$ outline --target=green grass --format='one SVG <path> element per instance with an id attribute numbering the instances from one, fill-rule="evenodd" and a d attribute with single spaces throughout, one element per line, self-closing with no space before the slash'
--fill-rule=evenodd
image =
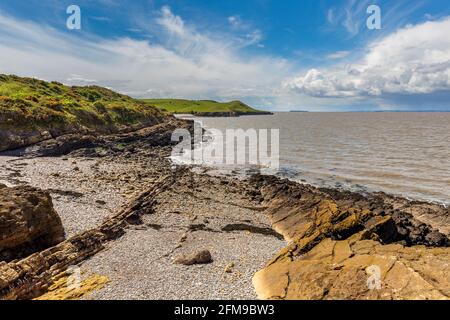
<path id="1" fill-rule="evenodd" d="M 192 114 L 199 113 L 213 113 L 234 112 L 242 114 L 247 114 L 256 113 L 261 111 L 254 109 L 244 103 L 240 101 L 235 101 L 222 103 L 220 102 L 209 100 L 194 100 L 172 99 L 143 99 L 142 101 L 155 106 L 160 109 L 171 113 L 188 113 Z"/>
<path id="2" fill-rule="evenodd" d="M 55 82 L 47 82 L 30 78 L 23 78 L 11 75 L 0 75 L 0 129 L 27 130 L 37 129 L 54 130 L 66 132 L 84 128 L 97 132 L 114 132 L 126 127 L 144 125 L 159 122 L 165 117 L 161 111 L 145 102 L 112 91 L 108 89 L 96 86 L 82 87 L 71 87 Z"/>

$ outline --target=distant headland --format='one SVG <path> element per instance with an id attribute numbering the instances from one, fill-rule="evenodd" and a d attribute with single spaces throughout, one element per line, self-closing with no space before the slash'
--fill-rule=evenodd
<path id="1" fill-rule="evenodd" d="M 235 117 L 247 115 L 271 115 L 271 112 L 259 110 L 255 109 L 240 101 L 223 102 L 219 102 L 212 100 L 197 100 L 175 99 L 143 99 L 143 101 L 156 107 L 162 111 L 174 114 L 192 114 L 196 116 L 211 117 Z"/>

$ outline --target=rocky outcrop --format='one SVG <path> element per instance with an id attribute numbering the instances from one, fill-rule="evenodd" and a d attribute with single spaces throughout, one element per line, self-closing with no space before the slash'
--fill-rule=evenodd
<path id="1" fill-rule="evenodd" d="M 30 130 L 23 130 L 13 129 L 11 130 L 0 130 L 0 151 L 11 149 L 14 149 L 22 147 L 31 145 L 52 138 L 49 132 L 45 130 L 34 129 Z"/>
<path id="2" fill-rule="evenodd" d="M 405 247 L 399 244 L 382 245 L 378 241 L 368 240 L 360 240 L 359 235 L 350 239 L 337 241 L 326 238 L 303 255 L 288 255 L 287 252 L 281 254 L 270 264 L 256 274 L 253 280 L 257 292 L 260 299 L 293 299 L 297 300 L 338 299 L 450 299 L 450 278 L 446 271 L 449 267 L 450 255 L 448 248 Z"/>
<path id="3" fill-rule="evenodd" d="M 42 250 L 57 244 L 65 239 L 64 229 L 60 218 L 54 209 L 51 198 L 48 192 L 26 186 L 11 188 L 0 186 L 0 261 L 9 261 L 24 257 L 37 251 Z"/>
<path id="4" fill-rule="evenodd" d="M 255 176 L 252 181 L 256 189 L 250 192 L 251 196 L 262 201 L 274 228 L 290 242 L 266 267 L 255 275 L 253 281 L 260 299 L 448 299 L 450 295 L 450 277 L 444 270 L 448 269 L 450 261 L 450 242 L 447 236 L 430 226 L 418 220 L 408 211 L 405 202 L 402 208 L 392 206 L 392 201 L 379 194 L 364 196 L 359 194 L 328 189 L 318 189 L 314 187 L 272 177 Z M 446 212 L 444 207 L 437 207 L 438 211 Z"/>
<path id="5" fill-rule="evenodd" d="M 68 267 L 76 265 L 104 249 L 106 243 L 123 235 L 129 220 L 135 220 L 137 216 L 151 212 L 152 208 L 155 203 L 154 197 L 168 186 L 173 183 L 173 179 L 164 176 L 150 188 L 138 196 L 127 206 L 123 208 L 97 228 L 92 229 L 68 239 L 50 248 L 33 254 L 24 259 L 8 262 L 0 262 L 0 299 L 29 299 L 38 297 L 47 291 L 66 271 Z"/>
<path id="6" fill-rule="evenodd" d="M 403 206 L 402 209 L 396 208 L 384 198 L 383 194 L 362 195 L 357 193 L 324 188 L 320 189 L 309 185 L 305 185 L 271 176 L 254 176 L 252 182 L 257 190 L 251 195 L 260 199 L 267 208 L 266 212 L 269 216 L 274 229 L 285 236 L 288 241 L 316 237 L 320 240 L 327 237 L 336 240 L 345 239 L 363 230 L 366 237 L 371 238 L 384 244 L 396 242 L 408 246 L 414 245 L 437 246 L 450 246 L 450 241 L 448 237 L 429 225 L 418 220 L 407 210 L 408 206 Z M 447 209 L 443 207 L 436 207 L 444 215 Z"/>
<path id="7" fill-rule="evenodd" d="M 10 150 L 29 146 L 37 143 L 69 134 L 102 135 L 134 131 L 170 120 L 168 116 L 143 101 L 126 96 L 98 86 L 79 87 L 75 86 L 69 87 L 57 82 L 47 82 L 36 79 L 0 74 L 0 86 L 15 89 L 13 90 L 3 90 L 0 95 L 0 151 Z"/>
<path id="8" fill-rule="evenodd" d="M 405 199 L 406 198 L 397 197 L 383 193 L 378 193 L 385 203 L 390 204 L 393 208 L 411 215 L 423 222 L 432 226 L 445 235 L 450 236 L 450 206 L 445 207 L 439 204 L 421 201 L 413 201 Z"/>
<path id="9" fill-rule="evenodd" d="M 108 135 L 98 135 L 82 133 L 68 134 L 46 140 L 29 147 L 2 153 L 2 154 L 9 155 L 33 157 L 54 157 L 61 156 L 76 152 L 79 150 L 83 150 L 79 155 L 83 156 L 100 155 L 105 155 L 117 152 L 121 153 L 128 150 L 132 151 L 138 148 L 147 148 L 159 146 L 167 146 L 172 144 L 171 137 L 173 131 L 178 128 L 183 128 L 191 130 L 192 122 L 185 120 L 181 120 L 173 118 L 165 122 L 137 130 L 133 131 Z"/>

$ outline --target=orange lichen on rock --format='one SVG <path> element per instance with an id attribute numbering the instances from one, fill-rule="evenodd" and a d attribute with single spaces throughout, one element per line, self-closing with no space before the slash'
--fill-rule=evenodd
<path id="1" fill-rule="evenodd" d="M 77 285 L 72 278 L 74 275 L 66 275 L 62 276 L 51 285 L 46 293 L 33 300 L 75 300 L 83 298 L 87 296 L 94 291 L 102 289 L 106 284 L 110 282 L 109 278 L 105 276 L 101 276 L 96 274 L 93 274 L 82 280 Z"/>

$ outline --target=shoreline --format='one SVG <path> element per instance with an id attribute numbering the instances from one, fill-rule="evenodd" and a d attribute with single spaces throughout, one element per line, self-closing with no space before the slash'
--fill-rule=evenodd
<path id="1" fill-rule="evenodd" d="M 394 232 L 393 226 L 402 225 L 406 231 L 402 241 L 411 241 L 403 248 L 418 248 L 418 255 L 431 254 L 432 261 L 440 261 L 436 250 L 444 250 L 444 256 L 449 254 L 448 247 L 432 243 L 449 236 L 440 237 L 430 228 L 421 230 L 419 218 L 448 229 L 448 220 L 442 220 L 439 214 L 446 211 L 444 207 L 378 193 L 367 197 L 350 192 L 313 187 L 269 176 L 241 180 L 229 175 L 215 177 L 207 174 L 207 168 L 203 168 L 203 173 L 194 173 L 191 169 L 175 168 L 166 157 L 171 153 L 166 134 L 173 126 L 151 127 L 133 133 L 103 137 L 91 147 L 74 150 L 68 155 L 58 155 L 51 157 L 35 157 L 39 152 L 52 154 L 62 148 L 61 144 L 44 143 L 27 158 L 7 158 L 12 162 L 4 163 L 5 158 L 0 157 L 2 168 L 0 182 L 7 180 L 12 184 L 21 182 L 50 189 L 57 211 L 60 215 L 69 239 L 96 227 L 161 177 L 166 175 L 178 178 L 175 183 L 155 197 L 156 201 L 137 221 L 128 221 L 122 236 L 106 243 L 104 249 L 82 262 L 81 267 L 86 274 L 95 274 L 107 277 L 110 283 L 83 298 L 114 299 L 256 299 L 251 281 L 255 273 L 254 283 L 260 298 L 274 298 L 274 286 L 284 283 L 283 268 L 299 261 L 291 257 L 297 251 L 303 255 L 331 241 L 348 241 L 353 237 L 352 247 L 370 239 L 383 247 L 392 245 L 379 240 L 388 233 Z M 211 264 L 188 267 L 175 265 L 173 261 L 179 255 L 210 247 L 213 260 Z M 332 219 L 321 227 L 311 227 L 314 220 L 309 214 L 307 207 L 322 212 L 324 219 Z M 369 232 L 366 223 L 372 219 L 379 219 L 375 229 Z M 283 287 L 286 294 L 278 298 L 294 298 L 299 296 L 289 294 L 289 285 Z M 345 207 L 360 212 L 340 217 L 334 215 L 350 211 Z M 268 230 L 275 230 L 287 239 L 287 243 Z M 407 218 L 390 220 L 385 218 L 396 215 Z M 279 223 L 288 220 L 297 221 L 287 225 Z M 401 243 L 390 236 L 390 244 Z M 315 200 L 306 207 L 302 201 Z M 321 273 L 331 275 L 332 271 L 325 269 Z M 398 214 L 410 210 L 411 216 Z M 359 292 L 354 298 L 361 298 L 365 295 Z M 278 282 L 267 279 L 267 273 Z"/>
<path id="2" fill-rule="evenodd" d="M 394 187 L 388 188 L 384 188 L 377 184 L 377 182 L 366 178 L 355 177 L 343 175 L 339 175 L 335 172 L 328 171 L 318 172 L 312 168 L 304 168 L 292 163 L 292 159 L 281 159 L 282 164 L 289 163 L 288 165 L 282 165 L 279 169 L 279 173 L 274 174 L 282 179 L 286 178 L 292 181 L 304 184 L 308 184 L 320 188 L 325 188 L 336 189 L 342 191 L 349 191 L 366 195 L 377 193 L 384 193 L 395 197 L 407 199 L 409 201 L 416 201 L 423 202 L 450 207 L 450 197 L 445 198 L 440 195 L 433 195 L 427 192 L 426 188 L 423 193 L 417 192 L 409 192 L 405 190 L 397 192 L 393 191 Z M 201 117 L 185 114 L 174 115 L 179 119 L 190 121 L 200 121 Z M 233 166 L 212 166 L 218 170 L 233 171 Z M 218 129 L 213 126 L 201 122 L 203 130 L 214 129 Z M 244 166 L 235 166 L 235 169 L 243 172 L 251 170 Z M 223 128 L 217 130 L 224 130 Z M 403 187 L 401 184 L 399 187 Z"/>

